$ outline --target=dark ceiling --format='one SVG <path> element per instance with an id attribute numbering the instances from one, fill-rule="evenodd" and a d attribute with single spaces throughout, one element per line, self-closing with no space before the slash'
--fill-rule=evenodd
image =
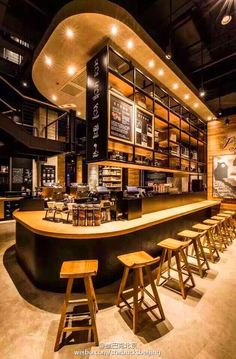
<path id="1" fill-rule="evenodd" d="M 235 8 L 236 0 L 172 0 L 172 22 L 171 31 L 173 60 L 196 87 L 200 88 L 203 83 L 206 94 L 205 98 L 210 108 L 217 113 L 219 109 L 219 95 L 221 99 L 221 106 L 224 116 L 236 112 L 236 19 Z M 36 93 L 31 81 L 31 64 L 33 52 L 53 17 L 60 8 L 70 1 L 60 0 L 43 1 L 39 0 L 0 0 L 0 56 L 4 47 L 23 55 L 23 60 L 20 66 L 0 57 L 0 65 L 0 72 L 19 84 L 26 80 L 29 85 L 24 91 Z M 162 48 L 165 52 L 169 40 L 170 18 L 170 0 L 112 0 L 127 9 Z M 228 8 L 232 18 L 231 22 L 227 25 L 223 26 L 220 21 Z M 9 36 L 16 36 L 30 43 L 29 49 L 17 43 Z"/>

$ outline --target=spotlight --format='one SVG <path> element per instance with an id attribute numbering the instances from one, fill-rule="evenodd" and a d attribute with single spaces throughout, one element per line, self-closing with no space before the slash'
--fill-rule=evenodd
<path id="1" fill-rule="evenodd" d="M 226 25 L 230 23 L 232 19 L 232 16 L 230 15 L 224 15 L 221 21 L 221 22 L 222 25 Z"/>
<path id="2" fill-rule="evenodd" d="M 218 114 L 218 116 L 222 116 L 222 111 L 223 110 L 219 109 Z"/>
<path id="3" fill-rule="evenodd" d="M 171 60 L 172 58 L 172 54 L 171 47 L 168 45 L 166 49 L 166 51 L 165 56 L 167 60 Z"/>
<path id="4" fill-rule="evenodd" d="M 23 81 L 22 83 L 23 87 L 27 87 L 28 86 L 27 82 Z"/>
<path id="5" fill-rule="evenodd" d="M 199 89 L 199 95 L 202 99 L 206 94 L 206 93 L 203 87 Z"/>

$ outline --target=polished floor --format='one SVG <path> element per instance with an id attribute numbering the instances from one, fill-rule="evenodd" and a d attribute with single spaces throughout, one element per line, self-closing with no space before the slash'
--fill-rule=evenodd
<path id="1" fill-rule="evenodd" d="M 100 310 L 97 316 L 97 322 L 100 344 L 99 348 L 84 343 L 86 332 L 74 336 L 70 342 L 74 344 L 64 346 L 59 352 L 54 353 L 53 349 L 59 318 L 59 313 L 63 298 L 62 294 L 51 293 L 39 290 L 32 285 L 16 262 L 14 249 L 15 231 L 14 223 L 0 223 L 0 283 L 1 287 L 0 304 L 0 359 L 24 359 L 79 358 L 140 358 L 187 359 L 236 359 L 236 241 L 226 250 L 217 264 L 211 264 L 211 269 L 203 280 L 195 275 L 196 285 L 185 301 L 177 294 L 164 288 L 158 289 L 167 320 L 163 322 L 154 322 L 147 315 L 142 316 L 139 334 L 135 336 L 130 328 L 130 321 L 126 313 L 120 313 L 114 303 L 119 283 L 98 290 L 97 294 Z M 140 351 L 132 355 L 132 350 Z"/>

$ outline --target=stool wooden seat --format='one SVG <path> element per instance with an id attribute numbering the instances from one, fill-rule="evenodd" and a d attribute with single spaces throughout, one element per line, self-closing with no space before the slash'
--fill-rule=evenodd
<path id="1" fill-rule="evenodd" d="M 234 211 L 229 210 L 225 210 L 224 212 L 223 210 L 223 213 L 230 214 L 233 216 L 234 216 L 236 212 Z"/>
<path id="2" fill-rule="evenodd" d="M 195 231 L 189 230 L 186 230 L 179 232 L 178 235 L 179 236 L 185 240 L 186 240 L 190 239 L 193 246 L 194 251 L 195 255 L 188 255 L 187 251 L 187 255 L 191 257 L 196 259 L 197 263 L 198 264 L 194 265 L 191 263 L 189 263 L 191 269 L 197 270 L 197 272 L 200 276 L 202 279 L 204 275 L 203 268 L 205 265 L 205 271 L 210 269 L 202 244 L 200 239 L 204 234 L 205 236 L 205 231 L 200 233 Z"/>
<path id="3" fill-rule="evenodd" d="M 212 216 L 211 219 L 219 221 L 219 225 L 221 232 L 224 243 L 225 241 L 226 246 L 230 244 L 231 240 L 231 238 L 230 238 L 226 223 L 226 218 L 221 216 L 215 215 L 216 216 Z"/>
<path id="4" fill-rule="evenodd" d="M 133 325 L 133 330 L 135 334 L 138 329 L 138 315 L 140 310 L 146 311 L 152 311 L 158 307 L 160 314 L 162 320 L 166 319 L 164 313 L 161 303 L 154 281 L 150 266 L 151 265 L 159 262 L 160 257 L 153 258 L 152 256 L 147 253 L 143 251 L 139 251 L 118 256 L 117 258 L 121 261 L 124 266 L 123 276 L 121 281 L 117 299 L 117 306 L 120 307 L 122 302 L 131 310 Z M 130 292 L 130 290 L 125 290 L 128 277 L 130 269 L 134 272 L 133 286 L 131 290 L 133 295 L 133 306 L 129 303 L 125 297 L 125 293 Z M 151 286 L 152 294 L 145 288 L 144 283 L 143 270 L 144 268 L 147 275 L 148 282 Z M 144 295 L 145 293 L 156 303 L 152 306 L 148 305 L 144 300 Z M 139 301 L 138 296 L 141 292 L 141 298 Z M 142 303 L 145 307 L 145 309 L 141 308 Z M 154 312 L 152 313 L 156 316 Z"/>
<path id="5" fill-rule="evenodd" d="M 185 299 L 187 294 L 187 289 L 193 288 L 195 285 L 191 270 L 184 252 L 184 248 L 185 248 L 189 245 L 190 241 L 183 242 L 172 238 L 168 238 L 156 244 L 163 249 L 161 257 L 160 265 L 157 272 L 157 285 L 161 285 L 166 287 L 169 289 L 173 290 L 178 293 L 182 294 L 183 299 Z M 175 290 L 171 287 L 167 285 L 168 281 L 173 280 L 177 280 L 170 275 L 170 270 L 176 271 L 178 274 L 178 279 L 179 277 L 178 283 L 181 290 Z M 176 260 L 176 264 L 177 270 L 171 264 L 172 252 Z M 167 258 L 167 268 L 163 269 L 166 258 Z M 192 285 L 187 287 L 186 283 L 190 280 Z M 181 267 L 181 258 L 185 264 Z M 162 277 L 165 280 L 160 284 L 159 284 Z M 166 271 L 168 272 L 168 276 L 163 276 Z M 184 281 L 183 274 L 187 277 Z"/>
<path id="6" fill-rule="evenodd" d="M 219 248 L 219 249 L 223 254 L 224 248 L 227 248 L 227 246 L 223 239 L 222 232 L 220 227 L 220 223 L 219 220 L 207 219 L 203 221 L 204 224 L 211 225 L 212 227 L 212 232 L 215 243 L 218 244 Z"/>
<path id="7" fill-rule="evenodd" d="M 235 211 L 227 210 L 220 213 L 222 213 L 230 214 L 232 217 L 231 216 L 231 221 L 234 231 L 235 236 L 236 234 L 236 225 L 234 217 L 236 213 Z"/>
<path id="8" fill-rule="evenodd" d="M 192 226 L 192 228 L 200 232 L 205 232 L 206 234 L 207 235 L 203 236 L 203 244 L 202 242 L 203 249 L 207 249 L 209 252 L 209 256 L 211 260 L 213 263 L 220 258 L 218 250 L 212 234 L 213 227 L 210 225 L 199 223 L 196 224 Z"/>
<path id="9" fill-rule="evenodd" d="M 95 314 L 98 310 L 96 298 L 92 280 L 92 276 L 94 276 L 97 274 L 98 266 L 98 260 L 80 260 L 78 261 L 69 261 L 63 262 L 60 273 L 60 278 L 67 278 L 68 280 L 64 302 L 61 311 L 61 316 L 58 329 L 54 350 L 55 351 L 59 350 L 60 346 L 61 346 L 60 342 L 62 333 L 67 332 L 81 331 L 88 330 L 92 330 L 95 344 L 98 345 L 98 336 L 97 332 Z M 85 287 L 86 299 L 70 300 L 70 297 L 74 280 L 79 278 L 83 278 Z M 89 313 L 67 313 L 67 308 L 69 304 L 88 304 Z M 77 321 L 86 319 L 91 320 L 91 325 L 75 326 L 66 326 L 65 322 L 76 320 Z"/>

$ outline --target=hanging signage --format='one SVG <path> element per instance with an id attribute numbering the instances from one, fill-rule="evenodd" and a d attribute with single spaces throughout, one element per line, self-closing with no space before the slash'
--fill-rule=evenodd
<path id="1" fill-rule="evenodd" d="M 107 111 L 108 103 L 107 105 L 108 62 L 108 56 L 107 49 L 106 47 L 102 50 L 87 63 L 87 76 L 86 99 L 86 134 L 87 138 L 86 147 L 86 158 L 88 162 L 93 162 L 106 159 L 107 155 Z"/>
<path id="2" fill-rule="evenodd" d="M 133 115 L 134 109 L 133 102 L 117 94 L 110 92 L 109 99 L 109 137 L 115 139 L 125 142 L 129 143 L 133 143 Z"/>
<path id="3" fill-rule="evenodd" d="M 154 118 L 153 114 L 152 114 L 144 109 L 140 108 L 141 107 L 136 106 L 136 112 L 135 119 L 136 117 L 135 126 L 135 144 L 143 147 L 153 149 L 153 131 L 154 127 L 153 124 Z"/>

